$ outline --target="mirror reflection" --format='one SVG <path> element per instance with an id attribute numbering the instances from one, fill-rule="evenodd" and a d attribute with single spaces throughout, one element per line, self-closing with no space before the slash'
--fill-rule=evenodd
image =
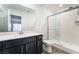
<path id="1" fill-rule="evenodd" d="M 33 9 L 25 7 L 19 4 L 1 4 L 0 7 L 0 32 L 16 32 L 25 31 L 32 30 L 32 27 L 34 26 L 32 26 L 34 22 L 30 22 L 34 19 L 34 13 L 35 11 Z M 26 25 L 27 24 L 29 25 Z"/>

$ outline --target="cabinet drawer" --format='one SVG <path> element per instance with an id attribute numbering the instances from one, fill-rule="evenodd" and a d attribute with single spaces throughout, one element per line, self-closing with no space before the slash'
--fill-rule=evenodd
<path id="1" fill-rule="evenodd" d="M 3 43 L 3 48 L 8 48 L 21 45 L 26 43 L 26 39 L 24 38 L 20 38 L 22 39 L 17 39 L 5 41 Z"/>
<path id="2" fill-rule="evenodd" d="M 36 41 L 36 37 L 27 37 L 29 38 L 25 38 L 27 39 L 27 43 Z"/>

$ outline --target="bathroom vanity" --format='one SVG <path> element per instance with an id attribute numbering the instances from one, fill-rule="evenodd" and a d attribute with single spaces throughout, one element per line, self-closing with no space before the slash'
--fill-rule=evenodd
<path id="1" fill-rule="evenodd" d="M 0 54 L 41 54 L 42 52 L 42 36 L 43 38 L 42 34 L 35 33 L 37 34 L 32 33 L 29 33 L 25 34 L 21 34 L 15 35 L 17 34 L 13 35 L 15 34 L 11 35 L 9 35 L 5 36 L 7 35 L 3 36 L 0 36 Z"/>

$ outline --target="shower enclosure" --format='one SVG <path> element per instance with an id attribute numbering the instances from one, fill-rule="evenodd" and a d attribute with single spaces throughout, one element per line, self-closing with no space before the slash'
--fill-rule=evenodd
<path id="1" fill-rule="evenodd" d="M 75 39 L 74 36 L 76 37 L 75 35 L 78 35 L 75 33 L 75 35 L 74 35 L 74 31 L 76 31 L 78 28 L 75 27 L 78 26 L 74 22 L 77 15 L 77 9 L 79 8 L 79 6 L 75 6 L 75 7 L 70 7 L 60 11 L 60 12 L 50 15 L 47 17 L 47 39 L 52 41 L 52 42 L 59 43 L 59 44 L 63 44 L 63 42 L 62 41 L 64 41 L 64 42 L 69 42 L 69 43 L 72 43 L 72 41 L 70 39 L 73 39 L 73 38 Z M 74 40 L 73 42 L 75 42 Z M 72 29 L 72 28 L 74 28 Z M 71 33 L 73 33 L 71 34 Z M 73 35 L 72 35 L 73 34 Z"/>

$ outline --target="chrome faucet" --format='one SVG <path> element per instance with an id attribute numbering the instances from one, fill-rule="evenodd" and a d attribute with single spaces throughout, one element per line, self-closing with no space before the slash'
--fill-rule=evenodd
<path id="1" fill-rule="evenodd" d="M 23 31 L 20 31 L 19 34 L 23 34 Z"/>

